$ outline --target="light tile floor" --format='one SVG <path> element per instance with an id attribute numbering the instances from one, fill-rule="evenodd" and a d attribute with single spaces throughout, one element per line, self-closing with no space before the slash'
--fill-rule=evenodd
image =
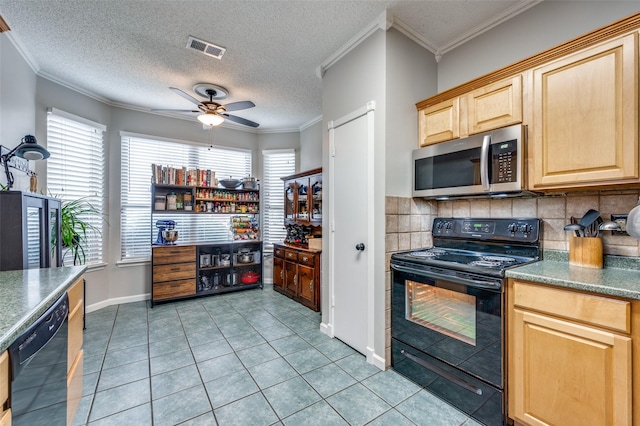
<path id="1" fill-rule="evenodd" d="M 367 363 L 364 357 L 337 339 L 332 339 L 319 331 L 320 315 L 277 293 L 268 286 L 264 288 L 158 305 L 151 309 L 148 302 L 129 303 L 105 308 L 87 315 L 84 339 L 84 392 L 74 424 L 95 426 L 114 425 L 238 425 L 242 426 L 283 425 L 451 425 L 478 426 L 475 421 L 393 371 L 381 371 Z"/>

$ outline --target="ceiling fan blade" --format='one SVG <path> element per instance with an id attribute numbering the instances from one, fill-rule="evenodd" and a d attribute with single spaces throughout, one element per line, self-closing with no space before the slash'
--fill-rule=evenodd
<path id="1" fill-rule="evenodd" d="M 197 113 L 202 112 L 199 110 L 195 110 L 175 109 L 151 109 L 152 112 L 185 112 Z"/>
<path id="2" fill-rule="evenodd" d="M 227 114 L 219 114 L 224 117 L 230 121 L 232 121 L 236 123 L 248 126 L 258 128 L 259 124 L 249 120 L 240 117 Z"/>
<path id="3" fill-rule="evenodd" d="M 169 89 L 180 96 L 197 105 L 200 105 L 201 103 L 200 101 L 188 94 L 179 89 L 174 87 L 170 87 Z"/>
<path id="4" fill-rule="evenodd" d="M 254 103 L 250 101 L 241 101 L 237 102 L 234 102 L 223 105 L 226 111 L 234 111 L 246 109 L 250 108 L 255 107 Z"/>

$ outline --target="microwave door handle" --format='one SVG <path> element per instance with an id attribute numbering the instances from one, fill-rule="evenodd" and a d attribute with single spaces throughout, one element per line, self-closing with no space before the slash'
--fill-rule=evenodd
<path id="1" fill-rule="evenodd" d="M 489 134 L 483 137 L 481 152 L 480 167 L 480 178 L 483 191 L 490 191 L 489 172 L 488 168 L 489 162 L 489 149 L 491 142 L 491 135 Z"/>

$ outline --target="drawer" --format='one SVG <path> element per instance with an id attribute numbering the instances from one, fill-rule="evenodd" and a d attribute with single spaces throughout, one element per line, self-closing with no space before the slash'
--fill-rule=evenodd
<path id="1" fill-rule="evenodd" d="M 74 418 L 79 406 L 83 391 L 83 351 L 81 351 L 75 361 L 71 366 L 67 378 L 67 425 L 69 426 L 73 424 Z"/>
<path id="2" fill-rule="evenodd" d="M 77 354 L 81 351 L 83 343 L 83 324 L 82 305 L 78 305 L 74 310 L 70 312 L 68 319 L 68 346 L 67 365 L 69 370 L 72 367 L 73 363 L 76 358 Z"/>
<path id="3" fill-rule="evenodd" d="M 183 280 L 156 284 L 153 284 L 153 300 L 158 300 L 191 295 L 195 294 L 195 278 Z"/>
<path id="4" fill-rule="evenodd" d="M 68 289 L 69 307 L 70 311 L 73 311 L 78 304 L 82 304 L 83 299 L 84 295 L 84 282 L 82 276 Z"/>
<path id="5" fill-rule="evenodd" d="M 285 250 L 285 259 L 289 261 L 296 262 L 298 261 L 298 253 L 297 251 L 289 250 Z"/>
<path id="6" fill-rule="evenodd" d="M 7 400 L 9 395 L 9 362 L 8 351 L 4 351 L 0 356 L 0 410 L 4 404 Z"/>
<path id="7" fill-rule="evenodd" d="M 299 253 L 298 254 L 298 263 L 302 265 L 311 266 L 309 267 L 314 267 L 315 263 L 315 256 L 311 254 L 302 252 L 301 252 Z"/>
<path id="8" fill-rule="evenodd" d="M 595 295 L 582 293 L 514 280 L 513 285 L 515 306 L 530 309 L 617 331 L 627 334 L 631 333 L 631 303 L 627 301 L 614 299 Z"/>
<path id="9" fill-rule="evenodd" d="M 195 264 L 196 258 L 196 246 L 165 246 L 161 247 L 153 247 L 152 251 L 153 253 L 153 264 L 156 265 L 171 264 L 175 263 L 192 262 Z"/>
<path id="10" fill-rule="evenodd" d="M 277 245 L 274 249 L 274 253 L 275 257 L 281 258 L 285 258 L 285 249 L 280 247 L 277 247 Z"/>
<path id="11" fill-rule="evenodd" d="M 191 278 L 195 278 L 196 274 L 196 265 L 194 261 L 189 263 L 182 263 L 163 265 L 153 267 L 153 282 L 155 283 L 179 280 Z"/>

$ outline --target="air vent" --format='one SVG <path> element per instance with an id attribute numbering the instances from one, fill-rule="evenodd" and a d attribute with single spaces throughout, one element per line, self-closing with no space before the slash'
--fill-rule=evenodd
<path id="1" fill-rule="evenodd" d="M 220 60 L 226 51 L 226 48 L 213 44 L 209 42 L 194 38 L 193 36 L 189 36 L 188 42 L 186 47 L 190 49 L 196 50 L 208 56 L 210 56 Z"/>

